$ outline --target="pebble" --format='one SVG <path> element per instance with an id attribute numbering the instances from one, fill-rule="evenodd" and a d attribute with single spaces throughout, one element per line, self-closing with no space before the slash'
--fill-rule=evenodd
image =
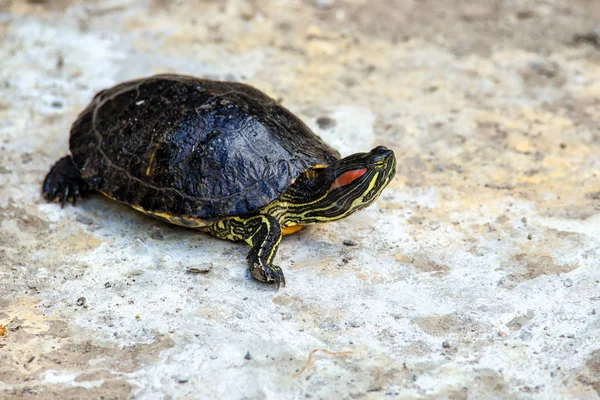
<path id="1" fill-rule="evenodd" d="M 292 318 L 292 314 L 288 312 L 284 313 L 282 313 L 281 319 L 284 320 L 291 320 Z"/>
<path id="2" fill-rule="evenodd" d="M 434 231 L 440 228 L 441 224 L 439 221 L 429 221 L 429 223 L 428 223 L 431 230 Z"/>
<path id="3" fill-rule="evenodd" d="M 251 360 L 251 356 L 249 350 L 244 357 L 245 360 Z"/>
<path id="4" fill-rule="evenodd" d="M 8 330 L 12 332 L 13 332 L 17 331 L 20 327 L 21 326 L 18 320 L 14 319 L 12 320 L 11 320 L 7 327 Z"/>
<path id="5" fill-rule="evenodd" d="M 86 303 L 86 299 L 85 297 L 81 297 L 77 299 L 76 304 L 78 306 L 82 306 Z"/>
<path id="6" fill-rule="evenodd" d="M 343 243 L 346 246 L 351 246 L 349 247 L 356 246 L 357 246 L 357 243 L 355 241 L 351 240 L 344 240 Z"/>
<path id="7" fill-rule="evenodd" d="M 210 263 L 204 263 L 193 265 L 187 268 L 187 272 L 190 273 L 208 273 L 213 267 L 213 263 L 208 262 Z"/>
<path id="8" fill-rule="evenodd" d="M 450 348 L 451 346 L 449 342 L 447 341 L 443 341 L 442 346 L 444 348 Z"/>
<path id="9" fill-rule="evenodd" d="M 151 238 L 158 240 L 163 240 L 164 238 L 163 232 L 161 228 L 156 226 L 153 226 L 150 235 Z"/>
<path id="10" fill-rule="evenodd" d="M 90 218 L 80 214 L 78 214 L 76 218 L 77 221 L 83 224 L 88 225 L 92 225 L 94 221 Z"/>
<path id="11" fill-rule="evenodd" d="M 313 3 L 315 7 L 322 9 L 327 8 L 332 6 L 334 2 L 334 0 L 314 0 L 314 2 Z"/>
<path id="12" fill-rule="evenodd" d="M 322 129 L 326 129 L 331 128 L 334 126 L 335 126 L 335 120 L 332 119 L 328 117 L 319 117 L 316 121 L 317 125 Z"/>
<path id="13" fill-rule="evenodd" d="M 524 341 L 528 341 L 532 339 L 533 336 L 531 332 L 527 331 L 523 331 L 519 336 L 520 339 Z"/>
<path id="14" fill-rule="evenodd" d="M 566 287 L 570 287 L 574 284 L 573 283 L 572 279 L 568 278 L 563 282 L 563 285 Z"/>

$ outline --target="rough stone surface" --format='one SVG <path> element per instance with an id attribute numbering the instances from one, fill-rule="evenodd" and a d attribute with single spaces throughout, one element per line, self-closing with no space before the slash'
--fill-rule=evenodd
<path id="1" fill-rule="evenodd" d="M 600 398 L 600 40 L 595 32 L 600 16 L 598 0 L 492 1 L 337 0 L 327 1 L 149 1 L 1 0 L 0 13 L 0 398 L 232 398 L 236 399 L 321 398 Z M 96 91 L 124 80 L 161 72 L 174 72 L 249 82 L 279 99 L 345 155 L 381 144 L 395 149 L 399 161 L 397 176 L 375 206 L 337 223 L 313 227 L 283 240 L 278 257 L 289 286 L 279 291 L 251 280 L 245 268 L 246 247 L 161 223 L 101 197 L 92 195 L 75 207 L 44 203 L 39 185 L 50 165 L 67 151 L 69 125 Z M 213 265 L 203 275 L 186 272 L 193 265 Z"/>

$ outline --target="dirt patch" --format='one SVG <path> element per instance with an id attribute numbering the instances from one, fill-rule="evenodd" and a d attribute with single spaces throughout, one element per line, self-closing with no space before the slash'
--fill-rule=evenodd
<path id="1" fill-rule="evenodd" d="M 403 254 L 399 253 L 395 255 L 396 261 L 403 263 L 411 264 L 418 272 L 431 273 L 432 276 L 439 277 L 445 276 L 450 271 L 450 267 L 448 265 L 440 264 L 430 259 L 424 254 L 417 254 L 410 256 Z"/>
<path id="2" fill-rule="evenodd" d="M 513 258 L 514 264 L 510 266 L 514 269 L 515 263 L 518 269 L 523 270 L 523 272 L 512 273 L 507 276 L 508 280 L 517 283 L 526 280 L 534 279 L 542 275 L 552 275 L 571 272 L 580 266 L 577 264 L 559 264 L 555 263 L 553 257 L 549 254 L 540 253 L 532 254 L 525 254 L 521 253 L 514 256 Z"/>
<path id="3" fill-rule="evenodd" d="M 40 311 L 34 298 L 22 298 L 8 304 L 1 323 L 6 324 L 7 330 L 5 336 L 0 337 L 0 380 L 13 389 L 2 394 L 11 398 L 29 398 L 26 396 L 43 396 L 38 398 L 80 398 L 87 387 L 91 392 L 85 392 L 85 397 L 94 397 L 94 392 L 98 397 L 105 393 L 111 393 L 112 398 L 126 398 L 132 387 L 121 374 L 134 372 L 142 365 L 148 365 L 157 361 L 161 351 L 173 346 L 173 339 L 157 333 L 153 343 L 122 347 L 114 343 L 88 339 L 93 333 L 74 332 L 67 321 L 45 316 Z"/>
<path id="4" fill-rule="evenodd" d="M 39 217 L 28 212 L 24 209 L 18 206 L 11 200 L 9 200 L 8 205 L 4 207 L 0 207 L 0 221 L 7 220 L 11 220 L 16 221 L 20 231 L 32 231 L 43 234 L 48 231 L 48 223 Z"/>
<path id="5" fill-rule="evenodd" d="M 424 317 L 418 318 L 415 322 L 423 331 L 430 335 L 438 337 L 446 337 L 449 335 L 458 335 L 461 340 L 469 340 L 473 338 L 480 338 L 482 334 L 488 332 L 489 328 L 483 326 L 474 321 L 471 317 L 455 312 L 454 313 L 438 316 Z"/>
<path id="6" fill-rule="evenodd" d="M 109 381 L 105 381 L 94 387 L 86 387 L 64 388 L 59 385 L 46 385 L 40 388 L 28 387 L 21 389 L 8 391 L 2 394 L 2 398 L 8 400 L 17 399 L 21 400 L 34 399 L 63 400 L 91 398 L 95 399 L 116 400 L 126 398 L 133 388 L 133 386 L 126 382 L 124 378 L 117 379 L 113 378 Z M 94 385 L 97 382 L 89 382 Z"/>
<path id="7" fill-rule="evenodd" d="M 586 362 L 586 368 L 577 378 L 578 381 L 585 385 L 593 388 L 600 397 L 600 349 L 592 352 L 590 356 Z"/>
<path id="8" fill-rule="evenodd" d="M 585 31 L 594 29 L 600 17 L 600 4 L 593 0 L 584 0 L 546 5 L 542 7 L 536 3 L 524 0 L 517 8 L 502 1 L 468 1 L 454 2 L 450 8 L 447 2 L 431 0 L 421 1 L 389 0 L 374 2 L 364 0 L 360 1 L 346 1 L 335 3 L 347 11 L 347 17 L 343 24 L 347 27 L 349 21 L 362 36 L 388 40 L 394 43 L 403 42 L 414 39 L 449 47 L 457 54 L 462 55 L 472 53 L 487 55 L 496 48 L 509 47 L 518 47 L 537 52 L 552 51 L 557 44 L 573 45 L 573 38 Z M 338 26 L 342 24 L 336 16 L 337 7 L 322 8 L 317 15 L 323 20 Z"/>

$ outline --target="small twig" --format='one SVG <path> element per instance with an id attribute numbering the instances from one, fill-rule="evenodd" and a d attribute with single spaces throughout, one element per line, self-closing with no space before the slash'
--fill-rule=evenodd
<path id="1" fill-rule="evenodd" d="M 293 377 L 296 377 L 300 375 L 310 364 L 311 363 L 313 354 L 314 354 L 319 351 L 332 355 L 345 355 L 353 353 L 350 351 L 346 351 L 334 352 L 324 349 L 315 349 L 310 352 L 307 360 L 303 367 L 294 374 L 293 373 Z"/>

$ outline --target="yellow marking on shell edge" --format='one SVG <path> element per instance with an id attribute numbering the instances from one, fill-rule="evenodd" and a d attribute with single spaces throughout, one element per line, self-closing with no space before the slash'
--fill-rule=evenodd
<path id="1" fill-rule="evenodd" d="M 167 213 L 153 212 L 145 210 L 139 206 L 130 205 L 131 207 L 145 214 L 165 221 L 173 224 L 190 228 L 196 228 L 205 227 L 210 224 L 200 219 L 189 217 L 178 217 Z"/>
<path id="2" fill-rule="evenodd" d="M 284 227 L 280 230 L 282 231 L 282 236 L 284 236 L 292 234 L 297 232 L 304 228 L 304 225 L 297 225 L 293 226 Z"/>

